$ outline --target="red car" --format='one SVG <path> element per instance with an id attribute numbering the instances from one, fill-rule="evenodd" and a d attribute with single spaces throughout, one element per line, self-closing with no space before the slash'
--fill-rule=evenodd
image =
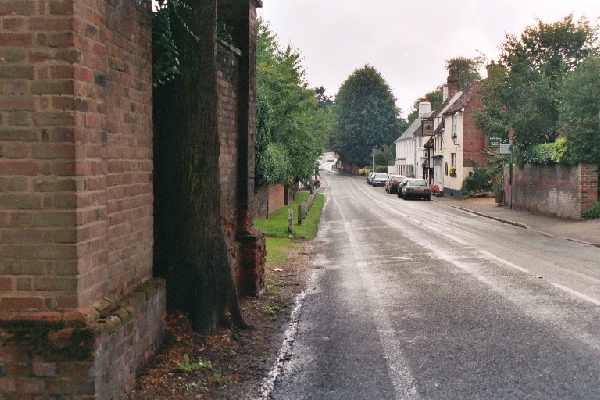
<path id="1" fill-rule="evenodd" d="M 404 177 L 400 175 L 390 175 L 388 180 L 386 181 L 385 186 L 385 191 L 390 194 L 394 194 L 398 193 L 398 189 L 400 184 L 405 177 Z"/>

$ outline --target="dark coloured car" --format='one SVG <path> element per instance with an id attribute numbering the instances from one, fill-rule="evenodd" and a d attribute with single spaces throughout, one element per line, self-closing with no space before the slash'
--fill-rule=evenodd
<path id="1" fill-rule="evenodd" d="M 397 192 L 398 197 L 401 198 L 403 197 L 403 192 L 402 190 L 403 188 L 407 183 L 410 179 L 411 178 L 403 177 L 400 181 L 398 185 Z"/>
<path id="2" fill-rule="evenodd" d="M 400 184 L 405 178 L 404 176 L 398 175 L 389 175 L 389 179 L 386 181 L 385 188 L 386 192 L 390 194 L 394 194 L 398 193 L 398 188 Z"/>
<path id="3" fill-rule="evenodd" d="M 383 187 L 390 176 L 386 173 L 377 173 L 372 177 L 371 181 L 371 185 L 376 187 L 379 186 Z"/>
<path id="4" fill-rule="evenodd" d="M 401 188 L 401 197 L 405 199 L 416 199 L 421 198 L 426 200 L 431 201 L 431 191 L 429 186 L 426 180 L 420 179 L 410 179 L 405 182 Z"/>

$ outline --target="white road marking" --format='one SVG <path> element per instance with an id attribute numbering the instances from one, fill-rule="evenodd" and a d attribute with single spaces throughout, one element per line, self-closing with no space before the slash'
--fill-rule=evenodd
<path id="1" fill-rule="evenodd" d="M 577 291 L 557 283 L 552 283 L 551 281 L 551 284 L 555 287 L 583 300 L 591 303 L 597 306 L 600 306 L 600 301 L 597 300 L 591 297 L 581 293 Z"/>
<path id="2" fill-rule="evenodd" d="M 484 257 L 492 260 L 519 271 L 527 274 L 531 274 L 530 270 L 524 268 L 484 250 L 475 250 Z M 419 226 L 426 230 L 433 231 L 430 227 L 423 225 L 421 221 L 417 221 L 413 218 L 410 218 L 409 215 L 400 212 L 386 203 L 378 199 L 368 192 L 358 188 L 358 190 L 375 202 L 396 214 L 410 219 L 419 224 Z M 600 305 L 600 300 L 593 298 L 578 291 L 554 282 L 549 281 L 547 282 L 557 288 L 578 298 L 596 305 Z M 448 239 L 465 246 L 467 243 L 440 230 L 435 230 L 436 233 L 443 236 Z M 594 278 L 585 276 L 587 279 L 598 281 Z M 577 275 L 581 275 L 581 274 L 571 270 L 570 272 Z M 438 249 L 431 249 L 435 253 L 439 253 Z M 383 221 L 387 221 L 384 217 Z M 443 257 L 447 259 L 449 257 Z M 377 212 L 377 210 L 372 211 Z"/>
<path id="3" fill-rule="evenodd" d="M 388 368 L 390 372 L 389 376 L 395 391 L 396 399 L 401 400 L 416 399 L 420 399 L 416 388 L 416 384 L 401 348 L 400 342 L 397 337 L 392 323 L 388 315 L 383 311 L 383 307 L 376 307 L 375 311 L 377 314 L 373 321 L 375 323 L 381 344 L 383 348 Z M 362 273 L 368 273 L 368 261 L 364 261 L 363 254 L 360 254 L 359 249 L 361 245 L 355 238 L 352 225 L 347 219 L 338 202 L 334 198 L 332 201 L 340 214 L 343 221 L 346 234 L 350 243 L 351 255 L 360 268 Z M 373 279 L 363 279 L 365 289 L 370 300 L 377 303 L 380 298 L 380 291 L 374 286 L 378 283 Z"/>

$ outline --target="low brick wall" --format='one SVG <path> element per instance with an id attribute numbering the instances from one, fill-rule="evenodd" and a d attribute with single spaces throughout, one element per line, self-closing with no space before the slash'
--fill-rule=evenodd
<path id="1" fill-rule="evenodd" d="M 505 203 L 515 209 L 522 209 L 541 214 L 581 220 L 583 212 L 591 207 L 598 199 L 598 168 L 591 165 L 581 164 L 576 166 L 537 166 L 527 165 L 522 168 L 515 167 L 513 173 L 513 186 L 509 185 L 509 169 L 505 168 Z"/>
<path id="2" fill-rule="evenodd" d="M 164 335 L 164 325 L 161 321 L 165 313 L 165 291 L 164 282 L 160 280 L 151 280 L 140 286 L 118 304 L 105 303 L 102 308 L 84 313 L 77 311 L 62 313 L 44 312 L 34 316 L 29 314 L 22 316 L 14 315 L 0 319 L 0 399 L 5 400 L 109 400 L 122 399 L 128 391 L 134 388 L 136 375 L 140 369 L 158 349 Z"/>
<path id="3" fill-rule="evenodd" d="M 255 203 L 256 215 L 261 218 L 264 218 L 271 215 L 281 208 L 285 206 L 285 190 L 283 185 L 279 184 L 280 185 L 270 185 L 259 187 L 255 195 Z"/>

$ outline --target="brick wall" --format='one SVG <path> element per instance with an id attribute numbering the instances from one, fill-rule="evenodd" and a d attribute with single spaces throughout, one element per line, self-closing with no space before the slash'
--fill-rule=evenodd
<path id="1" fill-rule="evenodd" d="M 600 171 L 598 167 L 585 164 L 579 166 L 580 170 L 579 175 L 579 186 L 581 206 L 581 211 L 584 212 L 593 207 L 599 199 L 600 191 L 599 180 Z"/>
<path id="2" fill-rule="evenodd" d="M 64 314 L 60 319 L 56 317 L 31 321 L 17 319 L 0 321 L 0 398 L 4 400 L 120 400 L 134 387 L 136 376 L 141 368 L 158 349 L 164 335 L 164 324 L 158 323 L 165 313 L 164 285 L 159 281 L 150 281 L 138 287 L 115 308 L 84 316 L 79 313 Z M 32 329 L 36 329 L 36 335 L 31 335 Z"/>
<path id="3" fill-rule="evenodd" d="M 279 184 L 280 185 L 265 185 L 258 188 L 255 195 L 255 202 L 254 200 L 256 215 L 259 217 L 264 218 L 271 215 L 285 205 L 285 191 L 283 185 Z"/>
<path id="4" fill-rule="evenodd" d="M 0 307 L 3 311 L 57 310 L 89 306 L 106 296 L 117 298 L 127 293 L 138 283 L 151 277 L 152 221 L 151 51 L 149 14 L 136 7 L 133 0 L 103 1 L 81 0 L 15 0 L 1 2 L 2 27 L 0 33 L 0 108 L 1 114 L 0 143 Z"/>
<path id="5" fill-rule="evenodd" d="M 77 306 L 78 267 L 77 254 L 78 230 L 76 226 L 77 212 L 77 190 L 82 184 L 75 161 L 74 63 L 80 56 L 74 48 L 73 23 L 73 10 L 58 1 L 49 2 L 14 0 L 0 2 L 1 25 L 0 30 L 0 300 L 0 311 L 41 310 Z"/>
<path id="6" fill-rule="evenodd" d="M 218 47 L 217 66 L 218 92 L 218 116 L 220 147 L 219 165 L 220 169 L 221 211 L 230 258 L 231 265 L 234 275 L 238 275 L 238 269 L 239 247 L 236 242 L 236 237 L 239 219 L 238 210 L 238 168 L 239 96 L 239 64 L 240 50 L 221 42 Z"/>
<path id="7" fill-rule="evenodd" d="M 583 212 L 590 208 L 598 199 L 598 172 L 597 167 L 583 164 L 576 166 L 536 166 L 526 165 L 521 169 L 514 167 L 512 189 L 509 183 L 509 170 L 505 169 L 505 197 L 507 205 L 517 209 L 524 209 L 536 213 L 567 218 L 580 219 Z"/>
<path id="8" fill-rule="evenodd" d="M 76 113 L 77 162 L 82 164 L 82 186 L 78 191 L 78 225 L 80 230 L 78 251 L 80 280 L 79 297 L 80 306 L 92 304 L 106 296 L 118 298 L 133 289 L 136 285 L 152 277 L 152 191 L 152 89 L 151 21 L 147 12 L 135 6 L 135 0 L 98 1 L 92 0 L 79 0 L 74 2 L 77 18 L 74 25 L 75 37 L 82 52 L 75 70 L 75 97 L 79 104 L 85 104 L 84 109 Z"/>
<path id="9" fill-rule="evenodd" d="M 162 282 L 151 279 L 153 235 L 152 198 L 151 19 L 148 8 L 141 7 L 139 0 L 0 0 L 0 398 L 8 400 L 85 399 L 116 399 L 133 384 L 137 370 L 157 348 L 162 337 L 165 298 Z"/>
<path id="10" fill-rule="evenodd" d="M 478 95 L 474 95 L 465 108 L 463 115 L 463 166 L 468 167 L 483 166 L 487 165 L 487 160 L 483 151 L 486 145 L 486 137 L 484 133 L 479 127 L 475 119 L 476 112 L 481 109 L 481 101 Z"/>

